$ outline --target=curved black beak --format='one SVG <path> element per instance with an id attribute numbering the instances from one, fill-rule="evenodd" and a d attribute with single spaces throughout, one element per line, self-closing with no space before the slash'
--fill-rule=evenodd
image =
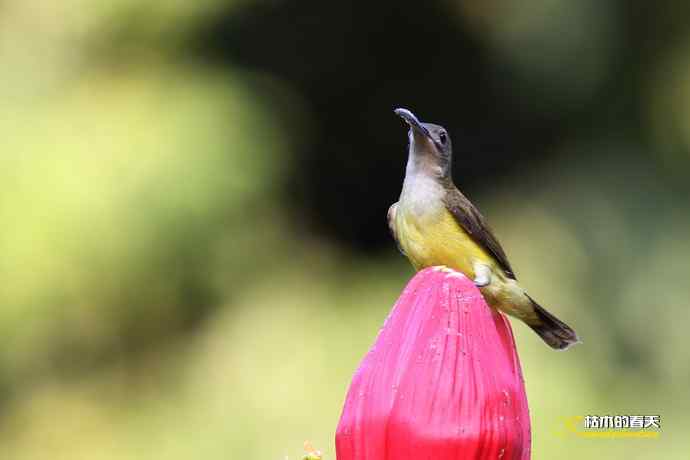
<path id="1" fill-rule="evenodd" d="M 422 124 L 419 120 L 410 110 L 403 108 L 398 108 L 394 110 L 394 113 L 403 119 L 412 129 L 418 133 L 423 135 L 426 137 L 430 137 L 429 131 Z"/>

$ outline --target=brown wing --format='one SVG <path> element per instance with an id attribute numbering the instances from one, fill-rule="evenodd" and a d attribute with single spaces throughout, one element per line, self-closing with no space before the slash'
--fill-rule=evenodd
<path id="1" fill-rule="evenodd" d="M 390 206 L 387 215 L 387 220 L 390 232 L 397 245 L 399 251 L 404 255 L 406 255 L 402 248 L 396 234 L 395 225 L 396 211 L 397 213 L 398 204 L 397 202 Z"/>
<path id="2" fill-rule="evenodd" d="M 456 188 L 452 187 L 446 194 L 445 203 L 448 209 L 457 221 L 473 239 L 477 243 L 494 257 L 509 278 L 516 279 L 512 269 L 503 249 L 484 218 L 475 206 Z"/>

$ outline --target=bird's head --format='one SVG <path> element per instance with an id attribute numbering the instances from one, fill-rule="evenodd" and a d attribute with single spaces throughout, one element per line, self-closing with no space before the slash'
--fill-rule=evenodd
<path id="1" fill-rule="evenodd" d="M 451 168 L 452 150 L 450 137 L 445 128 L 439 125 L 428 123 L 422 123 L 410 110 L 403 108 L 398 108 L 393 111 L 409 125 L 409 154 L 408 167 L 421 168 L 425 172 L 441 177 L 449 177 Z"/>

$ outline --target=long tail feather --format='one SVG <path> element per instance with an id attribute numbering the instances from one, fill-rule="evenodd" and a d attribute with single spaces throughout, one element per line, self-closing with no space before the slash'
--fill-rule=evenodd
<path id="1" fill-rule="evenodd" d="M 550 313 L 525 293 L 531 302 L 538 317 L 538 321 L 533 323 L 526 323 L 551 347 L 558 350 L 564 350 L 575 344 L 581 343 L 576 333 L 573 329 Z"/>

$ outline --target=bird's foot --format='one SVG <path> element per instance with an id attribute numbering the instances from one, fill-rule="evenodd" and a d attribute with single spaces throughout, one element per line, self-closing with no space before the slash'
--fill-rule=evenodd
<path id="1" fill-rule="evenodd" d="M 475 285 L 479 288 L 485 287 L 490 284 L 491 280 L 491 270 L 488 266 L 479 264 L 475 266 L 475 277 L 473 281 Z"/>
<path id="2" fill-rule="evenodd" d="M 447 273 L 446 277 L 454 277 L 461 278 L 465 276 L 460 272 L 448 267 L 444 265 L 440 265 L 438 266 L 434 266 L 433 270 L 438 271 L 440 271 L 446 273 Z"/>
<path id="3" fill-rule="evenodd" d="M 473 281 L 476 287 L 481 288 L 487 286 L 489 283 L 490 285 L 490 280 L 486 280 L 488 279 L 477 277 L 479 278 L 475 278 Z"/>

